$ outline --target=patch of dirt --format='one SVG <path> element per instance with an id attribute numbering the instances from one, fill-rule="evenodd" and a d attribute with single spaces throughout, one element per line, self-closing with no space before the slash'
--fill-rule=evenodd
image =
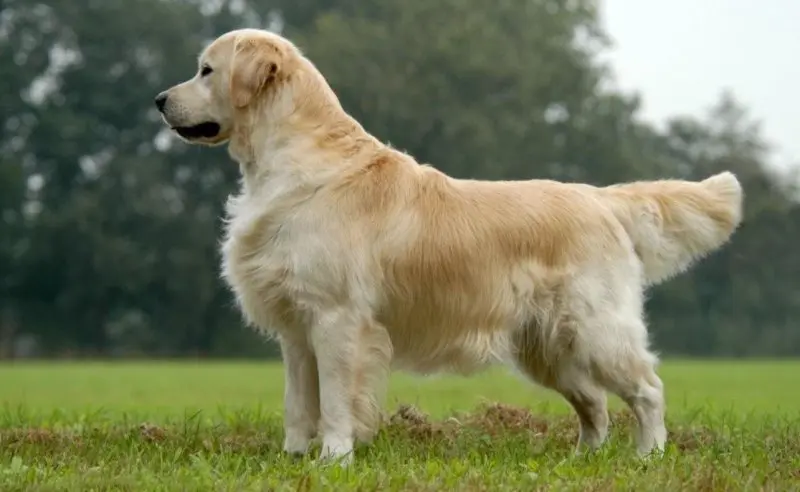
<path id="1" fill-rule="evenodd" d="M 529 409 L 498 403 L 491 403 L 479 408 L 474 412 L 447 419 L 443 421 L 435 421 L 412 405 L 402 405 L 388 418 L 386 431 L 404 433 L 414 440 L 452 440 L 464 430 L 478 431 L 493 437 L 507 433 L 517 434 L 524 432 L 535 438 L 546 436 L 551 439 L 572 443 L 577 440 L 579 432 L 579 423 L 575 415 L 553 416 L 542 417 L 533 414 Z M 667 426 L 670 428 L 668 440 L 676 445 L 680 451 L 693 451 L 713 445 L 720 442 L 721 436 L 712 430 L 704 427 Z M 638 424 L 631 412 L 622 410 L 610 413 L 610 430 L 632 439 Z"/>
<path id="2" fill-rule="evenodd" d="M 528 409 L 516 407 L 499 403 L 493 403 L 485 406 L 481 411 L 470 415 L 464 422 L 468 425 L 479 428 L 492 435 L 507 431 L 529 431 L 535 434 L 540 435 L 547 433 L 549 429 L 549 422 L 533 415 Z"/>
<path id="3" fill-rule="evenodd" d="M 388 418 L 387 429 L 391 431 L 401 431 L 406 433 L 413 439 L 451 439 L 455 437 L 464 429 L 477 430 L 493 436 L 506 432 L 529 432 L 537 436 L 543 435 L 548 432 L 550 425 L 546 420 L 535 416 L 527 409 L 496 403 L 487 405 L 478 411 L 459 418 L 452 417 L 442 421 L 434 421 L 428 416 L 412 405 L 400 405 L 395 413 Z"/>
<path id="4" fill-rule="evenodd" d="M 78 446 L 82 444 L 84 440 L 80 436 L 70 432 L 53 430 L 38 428 L 22 428 L 18 429 L 7 429 L 0 432 L 0 445 L 9 449 L 15 449 L 27 446 L 34 446 L 52 449 L 60 449 L 66 446 Z"/>
<path id="5" fill-rule="evenodd" d="M 151 424 L 145 422 L 139 425 L 138 430 L 139 434 L 145 441 L 152 442 L 160 442 L 166 439 L 167 435 L 166 430 L 158 426 Z"/>
<path id="6" fill-rule="evenodd" d="M 64 435 L 50 430 L 32 428 L 34 429 L 10 429 L 2 434 L 2 443 L 11 445 L 20 444 L 49 444 L 58 441 L 63 440 Z"/>
<path id="7" fill-rule="evenodd" d="M 668 440 L 674 443 L 680 451 L 692 451 L 713 445 L 712 444 L 720 438 L 712 431 L 703 427 L 699 427 L 690 429 L 684 428 L 678 428 L 674 431 L 668 433 Z"/>
<path id="8" fill-rule="evenodd" d="M 450 438 L 454 437 L 458 430 L 452 423 L 444 422 L 432 422 L 427 415 L 423 413 L 413 406 L 404 404 L 399 406 L 397 411 L 388 418 L 387 426 L 387 430 L 392 431 L 402 431 L 407 433 L 412 439 L 423 440 Z"/>

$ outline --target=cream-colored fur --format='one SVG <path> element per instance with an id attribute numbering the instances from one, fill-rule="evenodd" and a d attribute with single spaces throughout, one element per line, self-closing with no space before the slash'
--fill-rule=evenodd
<path id="1" fill-rule="evenodd" d="M 628 402 L 639 422 L 637 443 L 640 454 L 665 447 L 663 386 L 655 371 L 657 357 L 650 352 L 643 314 L 643 288 L 669 278 L 727 241 L 741 220 L 742 190 L 734 175 L 724 172 L 701 182 L 660 181 L 623 184 L 604 188 L 542 180 L 499 182 L 454 179 L 377 140 L 344 111 L 320 72 L 287 39 L 262 30 L 239 30 L 222 35 L 202 53 L 197 76 L 162 93 L 163 119 L 183 134 L 202 123 L 216 123 L 218 130 L 186 138 L 191 142 L 211 145 L 225 143 L 242 170 L 242 190 L 228 202 L 222 270 L 248 323 L 279 340 L 286 368 L 284 450 L 305 453 L 312 437 L 322 436 L 322 457 L 351 459 L 354 440 L 369 440 L 377 429 L 387 376 L 392 367 L 425 373 L 451 371 L 467 374 L 496 363 L 508 364 L 542 385 L 560 392 L 573 406 L 580 420 L 579 446 L 599 447 L 607 435 L 606 389 Z"/>

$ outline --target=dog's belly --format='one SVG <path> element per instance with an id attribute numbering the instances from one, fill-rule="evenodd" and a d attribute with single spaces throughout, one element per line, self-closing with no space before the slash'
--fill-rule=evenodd
<path id="1" fill-rule="evenodd" d="M 514 363 L 514 342 L 519 332 L 549 311 L 553 303 L 553 291 L 543 289 L 534 295 L 524 283 L 498 277 L 482 283 L 474 282 L 478 287 L 467 289 L 449 289 L 439 286 L 421 287 L 406 297 L 390 297 L 384 306 L 376 312 L 376 321 L 386 328 L 392 343 L 394 356 L 393 368 L 419 373 L 452 372 L 462 374 L 470 374 L 492 365 Z M 419 286 L 427 285 L 420 281 Z"/>
<path id="2" fill-rule="evenodd" d="M 414 327 L 404 327 L 392 329 L 391 325 L 388 329 L 392 342 L 394 355 L 392 367 L 395 369 L 423 374 L 429 374 L 445 372 L 467 375 L 477 372 L 495 364 L 509 362 L 512 351 L 510 342 L 511 338 L 508 330 L 490 328 L 465 330 L 456 330 L 452 327 L 442 326 Z"/>

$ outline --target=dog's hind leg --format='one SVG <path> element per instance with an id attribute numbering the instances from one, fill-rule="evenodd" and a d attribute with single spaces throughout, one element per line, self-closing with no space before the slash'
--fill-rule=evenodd
<path id="1" fill-rule="evenodd" d="M 591 379 L 589 374 L 575 367 L 571 367 L 558 376 L 555 388 L 570 404 L 578 415 L 580 423 L 580 433 L 576 451 L 579 452 L 583 449 L 596 450 L 603 444 L 608 434 L 609 419 L 607 409 L 607 401 L 604 389 Z"/>
<path id="2" fill-rule="evenodd" d="M 640 455 L 645 455 L 653 451 L 663 451 L 667 438 L 667 432 L 664 421 L 665 405 L 662 381 L 656 373 L 657 357 L 650 352 L 646 346 L 646 328 L 640 319 L 630 322 L 630 328 L 616 331 L 624 339 L 619 340 L 613 353 L 594 354 L 595 374 L 607 389 L 617 394 L 632 410 L 638 421 L 637 448 Z"/>
<path id="3" fill-rule="evenodd" d="M 560 346 L 550 347 L 548 354 L 542 347 L 542 341 L 538 333 L 529 331 L 517 338 L 517 366 L 535 383 L 560 393 L 573 408 L 578 416 L 580 424 L 580 434 L 575 452 L 580 452 L 584 449 L 594 450 L 600 447 L 607 437 L 609 421 L 607 409 L 607 401 L 605 391 L 592 377 L 589 370 L 578 363 L 570 346 L 572 341 L 566 341 Z M 532 327 L 527 330 L 536 329 Z"/>

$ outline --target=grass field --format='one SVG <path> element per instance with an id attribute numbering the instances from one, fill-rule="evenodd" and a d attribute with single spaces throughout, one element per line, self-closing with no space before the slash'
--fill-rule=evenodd
<path id="1" fill-rule="evenodd" d="M 647 461 L 636 460 L 632 443 L 633 422 L 627 410 L 612 397 L 612 436 L 602 451 L 588 456 L 572 456 L 578 422 L 559 397 L 498 370 L 470 379 L 451 377 L 419 378 L 401 375 L 394 376 L 386 409 L 390 415 L 402 404 L 412 404 L 419 412 L 407 410 L 394 415 L 371 446 L 358 448 L 355 465 L 347 469 L 317 466 L 311 459 L 299 460 L 281 456 L 282 371 L 280 365 L 259 363 L 39 363 L 0 365 L 0 490 L 373 490 L 800 490 L 800 362 L 694 362 L 670 361 L 660 371 L 667 387 L 669 443 L 665 456 Z"/>

